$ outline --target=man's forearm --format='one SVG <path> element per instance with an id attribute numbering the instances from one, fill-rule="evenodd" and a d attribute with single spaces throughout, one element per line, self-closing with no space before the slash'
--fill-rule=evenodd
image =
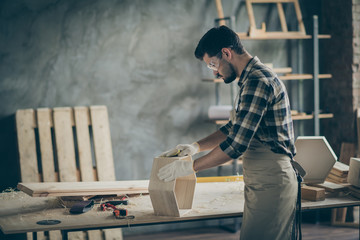
<path id="1" fill-rule="evenodd" d="M 222 142 L 226 139 L 226 135 L 219 130 L 205 138 L 198 141 L 197 143 L 198 143 L 200 147 L 200 151 L 206 151 L 211 150 L 218 146 Z"/>
<path id="2" fill-rule="evenodd" d="M 219 146 L 217 146 L 209 153 L 204 156 L 199 158 L 194 161 L 194 163 L 193 167 L 196 172 L 199 171 L 207 169 L 213 167 L 217 166 L 231 160 L 231 159 L 227 154 L 223 152 Z"/>

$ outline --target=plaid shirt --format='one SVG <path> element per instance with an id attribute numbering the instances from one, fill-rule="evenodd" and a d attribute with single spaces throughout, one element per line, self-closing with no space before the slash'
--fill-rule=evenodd
<path id="1" fill-rule="evenodd" d="M 236 123 L 230 121 L 219 129 L 227 135 L 227 139 L 220 144 L 220 148 L 229 156 L 234 159 L 240 157 L 247 149 L 252 139 L 255 138 L 264 144 L 269 146 L 274 153 L 287 154 L 292 160 L 296 152 L 294 142 L 294 134 L 289 101 L 286 89 L 284 85 L 279 79 L 268 67 L 261 63 L 257 57 L 253 57 L 249 62 L 241 74 L 238 84 L 240 88 L 239 93 L 239 99 L 236 114 Z"/>

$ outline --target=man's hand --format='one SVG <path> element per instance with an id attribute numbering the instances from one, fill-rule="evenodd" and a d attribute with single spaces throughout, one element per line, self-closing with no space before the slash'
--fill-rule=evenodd
<path id="1" fill-rule="evenodd" d="M 191 144 L 180 144 L 176 146 L 176 149 L 180 150 L 180 153 L 178 155 L 179 157 L 186 156 L 191 156 L 199 152 L 200 151 L 200 147 L 198 143 L 196 142 L 195 142 Z"/>
<path id="2" fill-rule="evenodd" d="M 200 151 L 200 147 L 198 143 L 196 142 L 195 142 L 191 144 L 181 144 L 177 145 L 174 149 L 169 150 L 165 152 L 160 155 L 162 157 L 170 157 L 177 156 L 181 157 L 186 156 L 191 156 L 199 152 Z"/>
<path id="3" fill-rule="evenodd" d="M 187 176 L 194 173 L 193 165 L 193 161 L 180 160 L 176 160 L 164 166 L 159 170 L 158 174 L 157 174 L 160 180 L 164 180 L 166 182 L 172 181 L 179 177 Z"/>

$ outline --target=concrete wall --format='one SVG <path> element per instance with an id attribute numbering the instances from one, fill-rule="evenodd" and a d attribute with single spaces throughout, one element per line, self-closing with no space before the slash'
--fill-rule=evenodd
<path id="1" fill-rule="evenodd" d="M 207 110 L 210 105 L 215 103 L 214 84 L 201 82 L 201 78 L 211 76 L 211 72 L 201 62 L 194 58 L 193 53 L 198 41 L 205 32 L 214 25 L 216 14 L 215 2 L 208 0 L 191 0 L 183 1 L 157 0 L 147 1 L 143 0 L 131 1 L 68 0 L 54 1 L 24 0 L 12 1 L 0 1 L 0 146 L 1 166 L 0 170 L 1 188 L 14 187 L 19 182 L 14 114 L 17 109 L 45 107 L 53 107 L 106 104 L 109 110 L 116 176 L 118 180 L 139 179 L 147 179 L 150 173 L 153 157 L 179 143 L 190 143 L 216 130 L 216 126 L 207 122 Z M 246 41 L 245 45 L 253 55 L 257 55 L 265 62 L 273 62 L 275 67 L 286 67 L 289 61 L 286 49 L 286 41 L 272 41 L 252 42 Z M 247 31 L 248 21 L 244 3 L 240 1 L 224 1 L 223 7 L 226 16 L 237 15 L 236 23 L 240 31 Z M 260 7 L 255 9 L 260 17 L 259 22 L 264 20 L 272 22 L 277 17 L 272 10 Z M 221 85 L 222 104 L 230 104 L 228 86 Z M 281 25 L 275 21 L 269 28 L 277 29 Z"/>
<path id="2" fill-rule="evenodd" d="M 201 78 L 211 77 L 211 73 L 204 64 L 194 58 L 193 53 L 198 41 L 205 32 L 214 25 L 214 20 L 217 16 L 215 4 L 213 0 L 48 0 L 1 0 L 0 5 L 0 185 L 0 190 L 10 187 L 15 187 L 19 180 L 14 114 L 17 109 L 47 107 L 106 105 L 109 111 L 116 176 L 118 180 L 145 179 L 149 178 L 153 157 L 179 143 L 190 143 L 203 137 L 216 130 L 216 126 L 206 121 L 208 107 L 215 103 L 214 84 L 201 82 Z M 271 41 L 244 41 L 244 45 L 252 55 L 257 55 L 264 63 L 273 63 L 274 67 L 283 67 L 292 66 L 295 72 L 311 73 L 311 42 L 304 42 L 302 64 L 298 63 L 297 41 L 273 40 Z M 236 30 L 243 32 L 248 30 L 248 20 L 244 2 L 240 0 L 222 0 L 225 16 L 234 15 L 236 19 Z M 268 30 L 281 30 L 274 5 L 270 8 L 261 6 L 255 8 L 258 24 L 265 20 Z M 306 32 L 311 33 L 312 14 L 321 14 L 320 1 L 301 0 Z M 294 109 L 299 108 L 297 82 L 286 83 Z M 304 111 L 312 110 L 312 89 L 311 82 L 306 82 L 306 87 Z M 221 104 L 230 104 L 229 86 L 221 85 Z M 294 13 L 291 7 L 286 7 L 290 30 L 296 28 Z M 304 124 L 305 135 L 312 135 L 312 121 L 304 123 L 295 122 L 297 129 L 300 124 Z M 211 175 L 216 170 L 209 170 Z M 335 20 L 339 20 L 334 12 Z"/>

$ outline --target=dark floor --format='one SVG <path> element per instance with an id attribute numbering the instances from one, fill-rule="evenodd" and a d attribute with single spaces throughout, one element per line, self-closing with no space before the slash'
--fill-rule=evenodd
<path id="1" fill-rule="evenodd" d="M 220 228 L 202 228 L 198 229 L 179 230 L 166 232 L 140 235 L 125 236 L 123 240 L 137 240 L 141 239 L 152 240 L 190 240 L 194 239 L 199 240 L 238 240 L 241 232 L 233 233 L 229 232 Z M 311 224 L 307 223 L 302 225 L 303 240 L 359 240 L 359 229 L 355 228 L 343 227 L 336 227 L 328 225 L 323 223 L 319 224 Z"/>

